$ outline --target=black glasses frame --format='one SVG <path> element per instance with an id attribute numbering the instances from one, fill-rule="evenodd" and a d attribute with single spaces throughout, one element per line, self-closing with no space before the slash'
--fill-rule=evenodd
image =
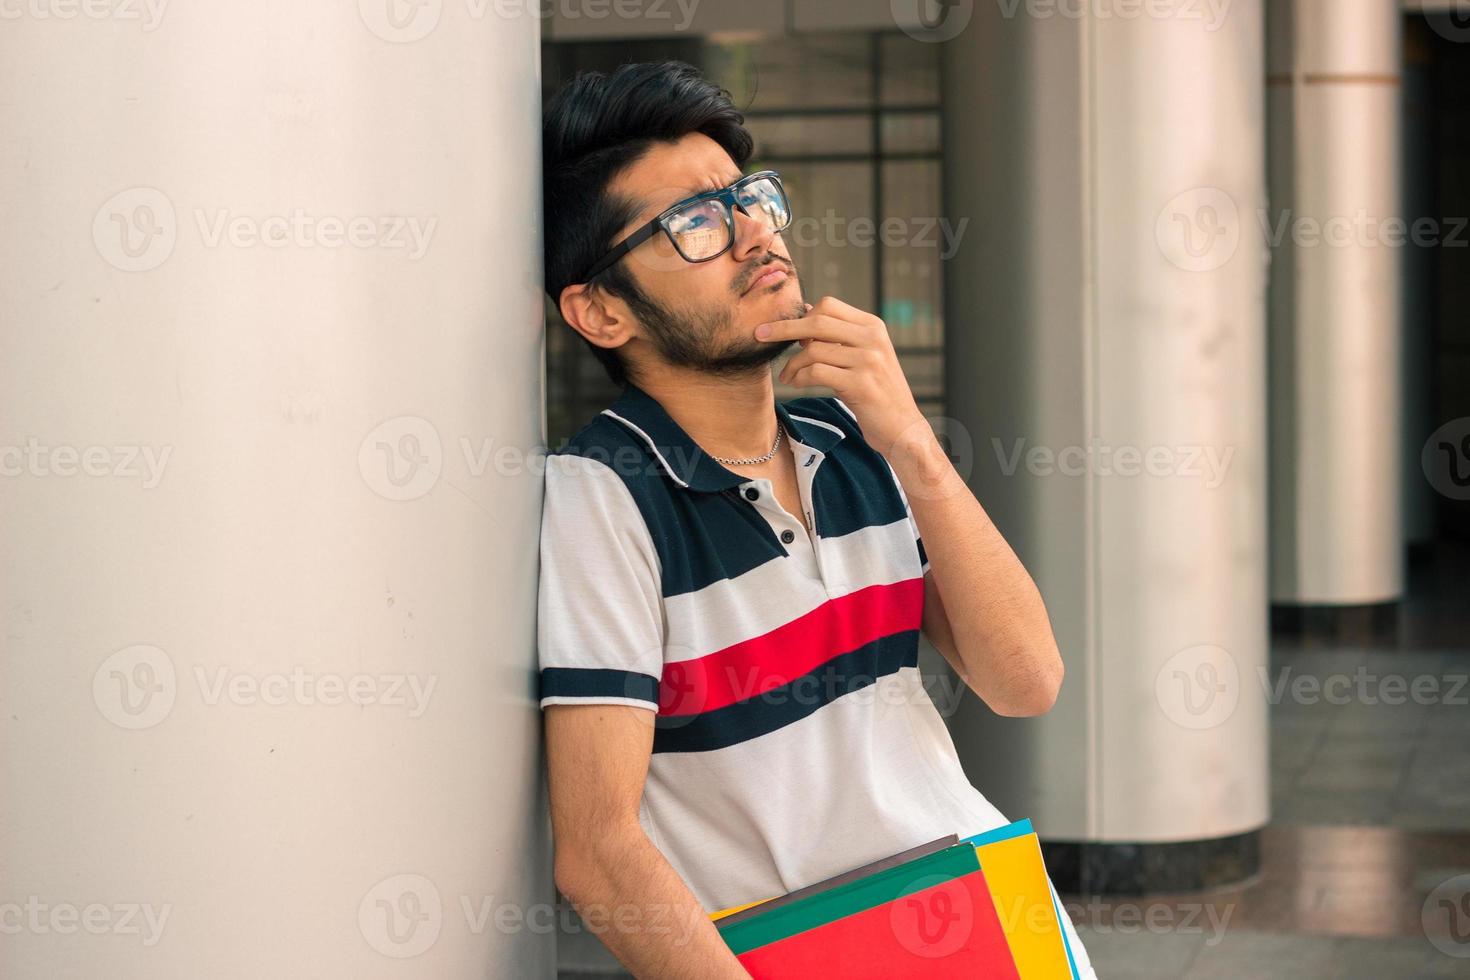
<path id="1" fill-rule="evenodd" d="M 773 231 L 779 233 L 789 226 L 792 220 L 790 203 L 778 171 L 762 170 L 743 177 L 726 187 L 702 193 L 675 203 L 635 231 L 601 258 L 583 278 L 584 282 L 589 281 L 614 264 L 661 229 L 679 255 L 687 262 L 696 263 L 714 260 L 727 251 L 735 244 L 734 208 L 749 217 L 751 213 L 738 200 L 737 193 L 743 186 L 761 179 L 770 179 L 775 186 L 785 207 L 786 221 Z M 724 204 L 723 211 L 728 233 L 727 243 L 720 251 L 706 257 L 697 259 L 690 258 L 679 245 L 675 235 L 668 229 L 668 221 L 675 213 L 688 206 L 708 200 L 717 200 Z"/>

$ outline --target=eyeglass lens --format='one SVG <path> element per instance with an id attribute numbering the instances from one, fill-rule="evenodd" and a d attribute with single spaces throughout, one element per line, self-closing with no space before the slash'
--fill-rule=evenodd
<path id="1" fill-rule="evenodd" d="M 706 259 L 718 254 L 728 245 L 732 228 L 725 203 L 715 198 L 694 202 L 669 216 L 667 226 L 683 255 L 692 262 Z M 778 185 L 768 177 L 741 186 L 737 192 L 740 203 L 752 216 L 764 221 L 774 232 L 784 229 L 789 221 L 789 207 Z"/>

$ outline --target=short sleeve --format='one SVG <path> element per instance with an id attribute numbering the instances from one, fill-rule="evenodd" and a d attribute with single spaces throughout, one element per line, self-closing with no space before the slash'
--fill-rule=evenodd
<path id="1" fill-rule="evenodd" d="M 913 534 L 921 570 L 921 574 L 927 574 L 930 570 L 930 564 L 916 523 L 913 518 L 912 511 L 901 483 L 891 465 L 885 458 L 890 475 L 904 505 L 906 516 Z M 852 420 L 854 427 L 860 431 L 855 415 L 839 398 L 832 396 L 831 400 Z"/>
<path id="2" fill-rule="evenodd" d="M 930 566 L 920 533 L 912 514 L 912 510 L 901 484 L 892 466 L 888 464 L 890 474 L 903 502 L 907 519 L 913 534 L 921 570 L 921 575 L 929 572 Z"/>
<path id="3" fill-rule="evenodd" d="M 647 526 L 627 486 L 609 466 L 596 460 L 563 453 L 547 455 L 540 546 L 540 573 L 538 591 L 538 638 L 541 707 L 558 704 L 625 704 L 657 710 L 659 685 L 663 666 L 664 633 L 659 560 Z"/>

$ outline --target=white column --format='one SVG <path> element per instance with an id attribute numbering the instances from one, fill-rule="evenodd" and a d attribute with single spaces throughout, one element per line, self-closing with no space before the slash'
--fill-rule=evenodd
<path id="1" fill-rule="evenodd" d="M 1401 267 L 1407 235 L 1401 193 L 1401 14 L 1396 0 L 1288 0 L 1271 6 L 1269 79 L 1271 213 L 1266 227 L 1277 244 L 1271 295 L 1271 597 L 1276 602 L 1333 605 L 1376 603 L 1399 599 L 1404 590 L 1401 460 Z"/>
<path id="2" fill-rule="evenodd" d="M 257 3 L 75 6 L 12 4 L 0 33 L 0 474 L 3 786 L 0 790 L 0 922 L 0 973 L 7 977 L 551 977 L 550 870 L 535 701 L 534 600 L 540 477 L 514 474 L 515 461 L 541 444 L 538 23 L 532 17 L 472 17 L 464 5 Z"/>
<path id="3" fill-rule="evenodd" d="M 1268 816 L 1267 718 L 1257 672 L 1266 664 L 1265 359 L 1265 253 L 1253 222 L 1264 201 L 1262 10 L 1258 2 L 1235 2 L 1213 15 L 1207 5 L 1181 4 L 1163 18 L 1136 4 L 1133 16 L 1101 16 L 1095 4 L 1035 8 L 976 4 L 974 19 L 948 46 L 945 70 L 946 212 L 977 227 L 946 271 L 948 411 L 974 439 L 972 487 L 1041 588 L 1068 670 L 1060 700 L 1049 714 L 1030 720 L 1000 719 L 970 699 L 953 724 L 971 778 L 1011 817 L 1032 817 L 1045 837 L 1070 841 L 1163 843 L 1231 836 L 1261 828 Z"/>

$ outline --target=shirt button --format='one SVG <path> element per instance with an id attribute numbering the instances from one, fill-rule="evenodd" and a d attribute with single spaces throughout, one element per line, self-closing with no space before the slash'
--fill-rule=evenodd
<path id="1" fill-rule="evenodd" d="M 789 529 L 786 529 L 781 532 L 780 539 L 783 543 L 789 544 L 793 542 L 795 537 L 794 532 Z"/>
<path id="2" fill-rule="evenodd" d="M 745 490 L 744 494 L 746 498 L 753 501 L 759 498 L 759 490 L 755 488 L 751 487 Z"/>

